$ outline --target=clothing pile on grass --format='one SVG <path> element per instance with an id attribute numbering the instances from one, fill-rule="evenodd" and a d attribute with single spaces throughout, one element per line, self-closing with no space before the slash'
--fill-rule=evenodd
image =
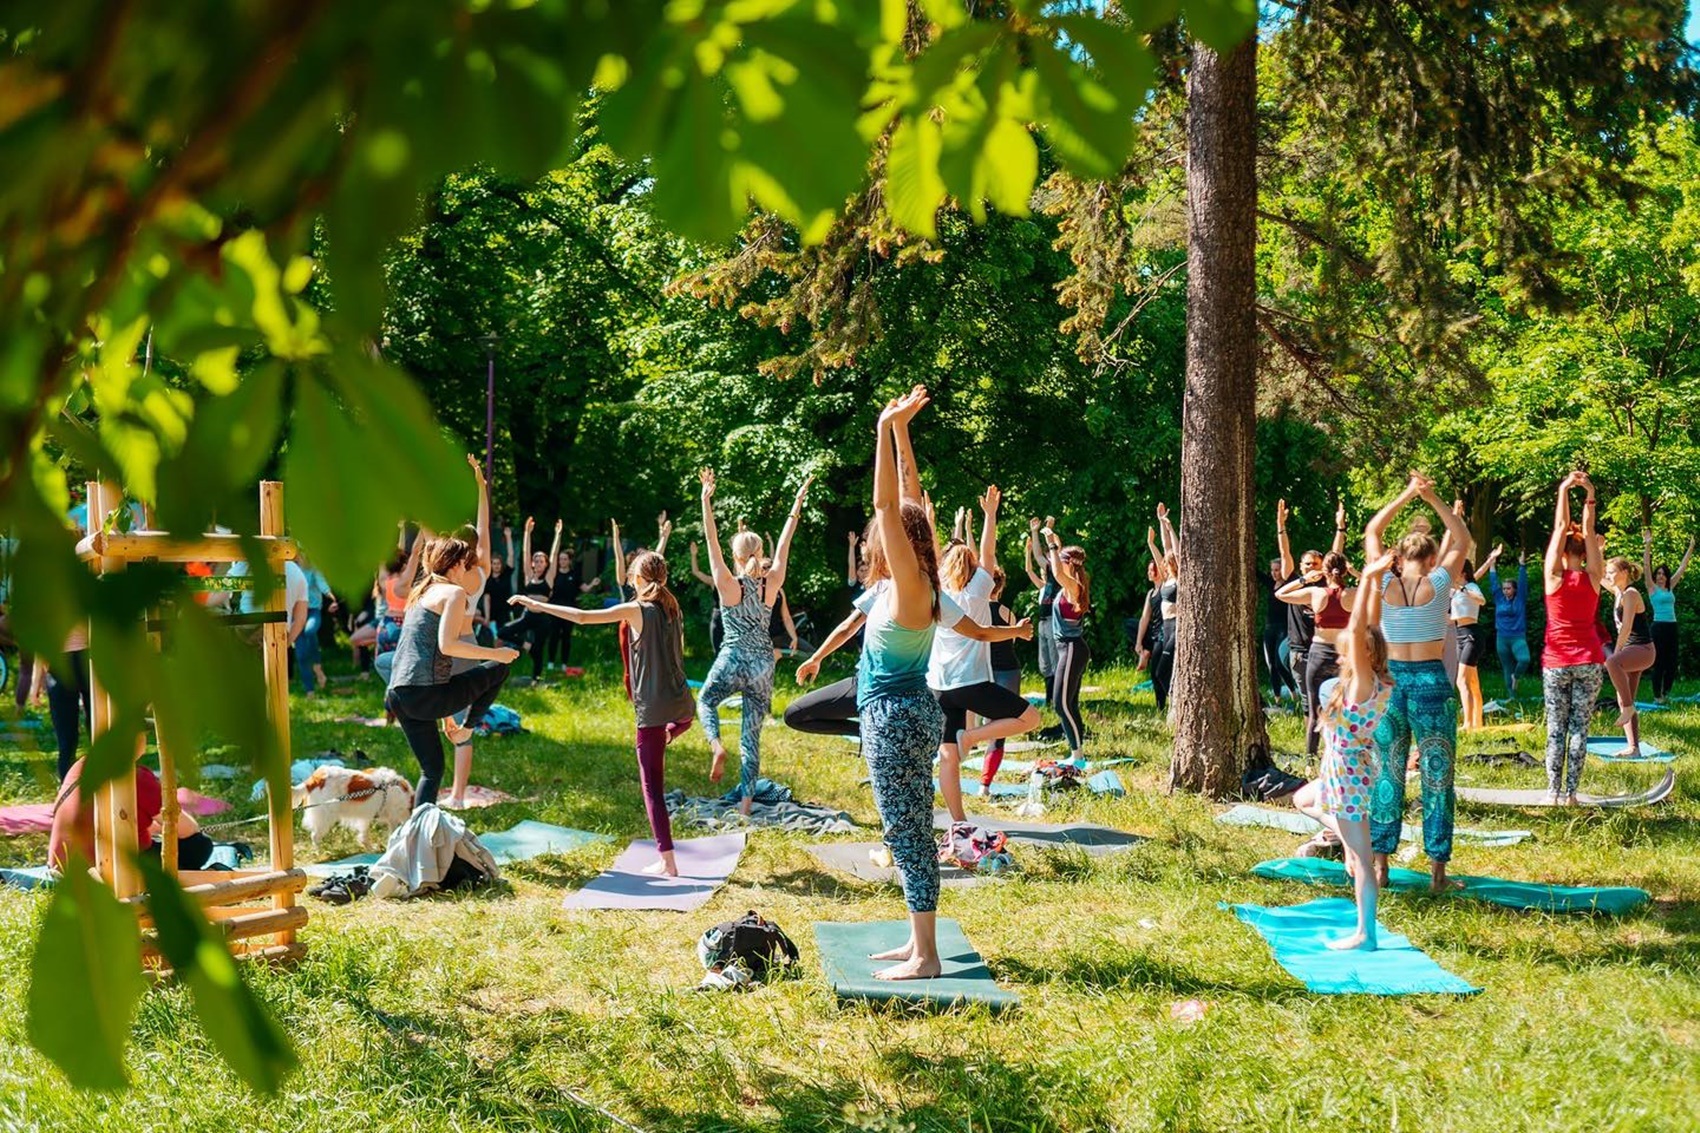
<path id="1" fill-rule="evenodd" d="M 758 779 L 753 787 L 751 812 L 747 816 L 741 813 L 741 796 L 736 788 L 724 795 L 714 798 L 688 797 L 682 788 L 668 792 L 665 801 L 670 815 L 676 820 L 717 832 L 724 832 L 754 825 L 818 836 L 853 832 L 857 827 L 848 813 L 820 805 L 797 802 L 790 788 L 764 777 Z"/>

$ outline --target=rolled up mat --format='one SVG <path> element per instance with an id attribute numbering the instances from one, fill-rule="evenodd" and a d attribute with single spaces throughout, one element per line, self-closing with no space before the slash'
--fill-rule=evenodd
<path id="1" fill-rule="evenodd" d="M 692 911 L 706 903 L 735 869 L 745 844 L 746 834 L 740 832 L 674 842 L 679 877 L 667 877 L 645 871 L 659 859 L 655 841 L 635 840 L 621 853 L 612 866 L 581 889 L 565 896 L 562 907 L 574 909 L 606 909 Z"/>
<path id="2" fill-rule="evenodd" d="M 1514 909 L 1539 909 L 1547 912 L 1625 914 L 1651 901 L 1648 891 L 1631 887 L 1571 887 L 1466 875 L 1448 875 L 1463 886 L 1453 895 L 1479 900 Z M 1343 862 L 1311 858 L 1284 858 L 1257 863 L 1250 872 L 1267 879 L 1298 881 L 1305 884 L 1351 886 Z M 1428 874 L 1395 867 L 1389 871 L 1388 889 L 1410 892 L 1429 892 L 1432 884 Z"/>
<path id="3" fill-rule="evenodd" d="M 1676 756 L 1643 738 L 1639 744 L 1639 756 L 1621 756 L 1616 753 L 1626 748 L 1626 741 L 1621 737 L 1588 737 L 1587 752 L 1609 763 L 1669 763 L 1675 761 Z"/>
<path id="4" fill-rule="evenodd" d="M 941 962 L 941 975 L 933 979 L 886 981 L 874 978 L 874 972 L 893 966 L 891 961 L 872 961 L 870 954 L 900 947 L 908 938 L 910 927 L 907 920 L 853 923 L 818 923 L 813 926 L 824 975 L 838 999 L 901 1003 L 942 1009 L 981 1003 L 994 1013 L 1019 1005 L 1017 992 L 997 985 L 980 955 L 971 947 L 956 920 L 941 918 L 935 923 Z"/>
<path id="5" fill-rule="evenodd" d="M 1250 804 L 1240 804 L 1215 818 L 1217 822 L 1232 826 L 1273 828 L 1300 835 L 1314 835 L 1322 830 L 1321 824 L 1293 809 L 1263 807 Z M 1457 827 L 1454 831 L 1455 840 L 1488 847 L 1498 847 L 1514 845 L 1533 837 L 1532 832 L 1521 830 L 1491 830 L 1469 827 Z M 1401 840 L 1417 842 L 1421 837 L 1421 826 L 1405 822 L 1401 831 Z"/>
<path id="6" fill-rule="evenodd" d="M 1356 929 L 1357 913 L 1354 901 L 1342 898 L 1322 898 L 1292 907 L 1268 907 L 1251 904 L 1224 905 L 1268 942 L 1277 963 L 1309 990 L 1321 994 L 1360 994 L 1390 996 L 1417 994 L 1473 994 L 1481 990 L 1447 971 L 1401 935 L 1388 932 L 1377 923 L 1377 951 L 1337 951 L 1327 947 L 1327 942 L 1347 936 Z"/>
<path id="7" fill-rule="evenodd" d="M 836 842 L 810 845 L 807 850 L 829 868 L 875 884 L 899 885 L 899 875 L 895 866 L 882 866 L 875 863 L 870 856 L 873 851 L 882 848 L 883 844 L 875 842 Z M 939 868 L 940 884 L 946 887 L 967 887 L 996 879 L 1001 874 L 971 872 L 956 866 L 941 863 Z"/>

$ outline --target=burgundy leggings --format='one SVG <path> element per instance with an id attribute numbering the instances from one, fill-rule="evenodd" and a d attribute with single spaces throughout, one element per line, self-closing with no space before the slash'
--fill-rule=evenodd
<path id="1" fill-rule="evenodd" d="M 637 728 L 636 748 L 641 788 L 648 818 L 658 851 L 664 853 L 673 850 L 670 819 L 665 800 L 664 773 L 664 757 L 667 746 L 691 727 L 694 717 L 688 716 L 665 725 Z"/>

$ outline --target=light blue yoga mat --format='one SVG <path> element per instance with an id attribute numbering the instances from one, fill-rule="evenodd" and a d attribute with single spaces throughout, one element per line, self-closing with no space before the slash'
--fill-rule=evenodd
<path id="1" fill-rule="evenodd" d="M 1625 914 L 1651 901 L 1648 891 L 1631 887 L 1571 887 L 1465 875 L 1451 875 L 1451 879 L 1464 885 L 1455 895 L 1516 909 L 1537 909 L 1551 912 Z M 1252 867 L 1252 873 L 1268 879 L 1298 881 L 1308 884 L 1350 886 L 1343 862 L 1313 858 L 1287 858 L 1262 862 Z M 1400 868 L 1390 869 L 1388 888 L 1408 892 L 1429 892 L 1431 884 L 1428 874 Z"/>
<path id="2" fill-rule="evenodd" d="M 1125 789 L 1118 775 L 1112 770 L 1106 770 L 1090 776 L 1083 781 L 1083 785 L 1094 794 L 1105 794 L 1114 797 L 1125 795 Z M 995 781 L 989 786 L 989 795 L 994 798 L 1025 797 L 1029 789 L 1027 782 L 1014 783 Z M 963 777 L 961 781 L 963 795 L 976 796 L 981 788 L 980 780 Z M 940 782 L 934 778 L 935 793 L 940 789 Z"/>
<path id="3" fill-rule="evenodd" d="M 1273 808 L 1241 803 L 1215 818 L 1217 822 L 1231 826 L 1273 828 L 1301 835 L 1313 835 L 1321 831 L 1321 825 L 1304 814 L 1289 808 Z M 1455 827 L 1454 840 L 1487 847 L 1500 847 L 1514 845 L 1533 837 L 1532 832 L 1523 830 L 1492 830 L 1469 827 Z M 1422 833 L 1420 825 L 1403 823 L 1400 838 L 1405 841 L 1419 841 Z"/>
<path id="4" fill-rule="evenodd" d="M 55 884 L 56 876 L 47 866 L 7 869 L 0 869 L 0 885 L 21 890 L 30 890 L 40 888 L 50 888 Z"/>
<path id="5" fill-rule="evenodd" d="M 612 841 L 610 836 L 525 819 L 506 831 L 476 834 L 479 840 L 499 864 L 508 864 L 533 858 L 548 853 L 562 854 L 572 852 L 591 844 Z M 324 877 L 350 872 L 355 866 L 372 866 L 382 855 L 374 852 L 358 854 L 332 861 L 299 866 L 311 876 Z"/>
<path id="6" fill-rule="evenodd" d="M 1353 900 L 1342 898 L 1322 898 L 1292 907 L 1268 907 L 1250 904 L 1222 905 L 1259 933 L 1270 946 L 1278 963 L 1311 991 L 1320 994 L 1360 994 L 1390 996 L 1417 994 L 1473 994 L 1481 990 L 1447 971 L 1403 937 L 1377 925 L 1378 949 L 1372 952 L 1359 950 L 1344 952 L 1329 949 L 1326 942 L 1347 936 L 1356 929 L 1357 911 Z"/>
<path id="7" fill-rule="evenodd" d="M 1606 762 L 1615 763 L 1673 763 L 1676 756 L 1643 738 L 1639 743 L 1640 755 L 1633 757 L 1623 757 L 1613 754 L 1626 747 L 1626 741 L 1621 737 L 1589 737 L 1586 751 Z"/>

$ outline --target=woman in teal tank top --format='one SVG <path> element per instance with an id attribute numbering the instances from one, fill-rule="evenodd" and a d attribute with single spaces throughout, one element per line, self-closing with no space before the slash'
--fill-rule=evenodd
<path id="1" fill-rule="evenodd" d="M 1652 614 L 1652 640 L 1657 654 L 1650 676 L 1655 699 L 1664 704 L 1676 679 L 1679 639 L 1674 589 L 1685 573 L 1695 549 L 1695 539 L 1691 536 L 1686 550 L 1677 569 L 1673 572 L 1668 564 L 1652 565 L 1653 534 L 1649 528 L 1643 528 L 1642 533 L 1644 548 L 1641 572 L 1648 582 L 1648 599 Z"/>

